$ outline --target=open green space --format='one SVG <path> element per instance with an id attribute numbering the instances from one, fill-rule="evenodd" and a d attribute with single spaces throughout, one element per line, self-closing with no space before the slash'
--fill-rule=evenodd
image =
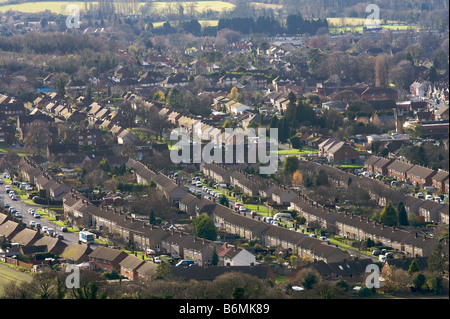
<path id="1" fill-rule="evenodd" d="M 15 282 L 18 284 L 23 282 L 27 282 L 31 281 L 32 278 L 33 277 L 23 272 L 16 270 L 13 266 L 0 262 L 0 296 L 4 295 L 3 294 L 5 285 L 6 285 L 11 282 Z"/>
<path id="2" fill-rule="evenodd" d="M 0 154 L 3 153 L 7 153 L 8 151 L 12 151 L 17 153 L 20 157 L 29 155 L 29 152 L 24 148 L 12 148 L 11 146 L 3 144 L 0 144 Z M 1 9 L 1 5 L 0 7 Z"/>
<path id="3" fill-rule="evenodd" d="M 177 2 L 160 1 L 158 2 L 152 2 L 148 13 L 157 13 L 162 14 L 166 12 L 173 12 L 178 13 L 178 5 L 182 4 L 186 13 L 192 7 L 196 13 L 202 13 L 209 10 L 215 12 L 221 12 L 234 9 L 235 5 L 227 2 L 219 1 L 189 1 L 177 3 Z M 17 4 L 11 4 L 1 5 L 3 1 L 1 0 L 0 1 L 0 12 L 15 11 L 27 13 L 35 13 L 48 10 L 55 13 L 67 15 L 66 9 L 67 5 L 74 4 L 78 6 L 81 12 L 85 11 L 85 1 L 53 1 L 33 2 L 29 2 Z M 148 3 L 144 2 L 138 2 L 137 8 L 137 12 L 140 13 L 139 8 Z M 94 6 L 99 2 L 93 1 Z"/>

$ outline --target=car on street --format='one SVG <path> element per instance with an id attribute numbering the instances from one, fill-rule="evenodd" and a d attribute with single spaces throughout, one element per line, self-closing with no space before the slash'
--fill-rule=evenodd
<path id="1" fill-rule="evenodd" d="M 30 226 L 35 227 L 36 225 L 36 221 L 32 221 L 34 220 L 30 221 Z"/>
<path id="2" fill-rule="evenodd" d="M 425 196 L 425 200 L 433 200 L 433 196 L 428 194 L 428 195 Z"/>
<path id="3" fill-rule="evenodd" d="M 373 256 L 379 256 L 381 254 L 380 250 L 373 250 L 372 253 Z"/>

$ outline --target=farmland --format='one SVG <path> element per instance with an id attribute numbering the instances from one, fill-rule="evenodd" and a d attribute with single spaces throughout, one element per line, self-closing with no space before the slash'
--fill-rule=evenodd
<path id="1" fill-rule="evenodd" d="M 61 14 L 66 14 L 65 10 L 68 4 L 73 4 L 78 5 L 81 11 L 83 11 L 85 7 L 85 1 L 45 1 L 43 2 L 29 2 L 18 4 L 0 5 L 0 12 L 6 12 L 10 10 L 28 13 L 35 13 L 47 10 Z M 234 5 L 230 3 L 219 1 L 195 1 L 195 12 L 200 13 L 210 10 L 214 12 L 220 12 L 233 9 Z M 175 2 L 153 2 L 149 10 L 149 13 L 160 13 L 173 11 L 178 9 Z M 186 7 L 188 7 L 194 3 L 192 2 L 181 2 Z M 138 7 L 145 5 L 145 2 L 138 2 Z M 5 1 L 0 0 L 0 4 Z M 93 2 L 93 4 L 97 4 L 97 2 Z"/>

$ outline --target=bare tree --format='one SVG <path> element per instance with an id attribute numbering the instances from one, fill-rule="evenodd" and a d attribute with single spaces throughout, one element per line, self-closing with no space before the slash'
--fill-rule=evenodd
<path id="1" fill-rule="evenodd" d="M 387 87 L 388 85 L 389 74 L 390 64 L 390 59 L 388 55 L 386 54 L 381 54 L 376 57 L 375 66 L 375 82 L 377 87 Z"/>

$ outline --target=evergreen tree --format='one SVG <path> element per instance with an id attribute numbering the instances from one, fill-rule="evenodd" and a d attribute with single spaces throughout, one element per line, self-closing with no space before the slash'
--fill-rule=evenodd
<path id="1" fill-rule="evenodd" d="M 398 221 L 399 225 L 404 226 L 409 226 L 408 217 L 405 206 L 404 206 L 403 202 L 400 202 L 398 208 Z"/>
<path id="2" fill-rule="evenodd" d="M 440 243 L 436 245 L 436 246 L 431 254 L 428 259 L 428 265 L 427 270 L 430 272 L 436 272 L 443 273 L 446 268 L 445 261 L 446 263 L 446 259 L 444 255 L 443 247 Z"/>
<path id="3" fill-rule="evenodd" d="M 217 230 L 215 226 L 214 222 L 208 215 L 204 214 L 202 214 L 194 220 L 193 224 L 194 226 L 194 231 L 196 236 L 210 240 L 216 240 L 217 238 Z"/>
<path id="4" fill-rule="evenodd" d="M 410 275 L 416 272 L 419 272 L 420 270 L 420 269 L 416 261 L 416 260 L 413 259 L 410 265 L 408 270 L 408 274 Z"/>
<path id="5" fill-rule="evenodd" d="M 396 209 L 392 203 L 393 202 L 388 202 L 388 203 L 385 208 L 381 211 L 380 218 L 380 222 L 387 226 L 391 226 L 391 227 L 399 225 L 398 224 L 398 214 Z"/>
<path id="6" fill-rule="evenodd" d="M 152 208 L 150 212 L 149 219 L 149 221 L 151 225 L 155 225 L 156 224 L 156 220 L 153 208 Z"/>

